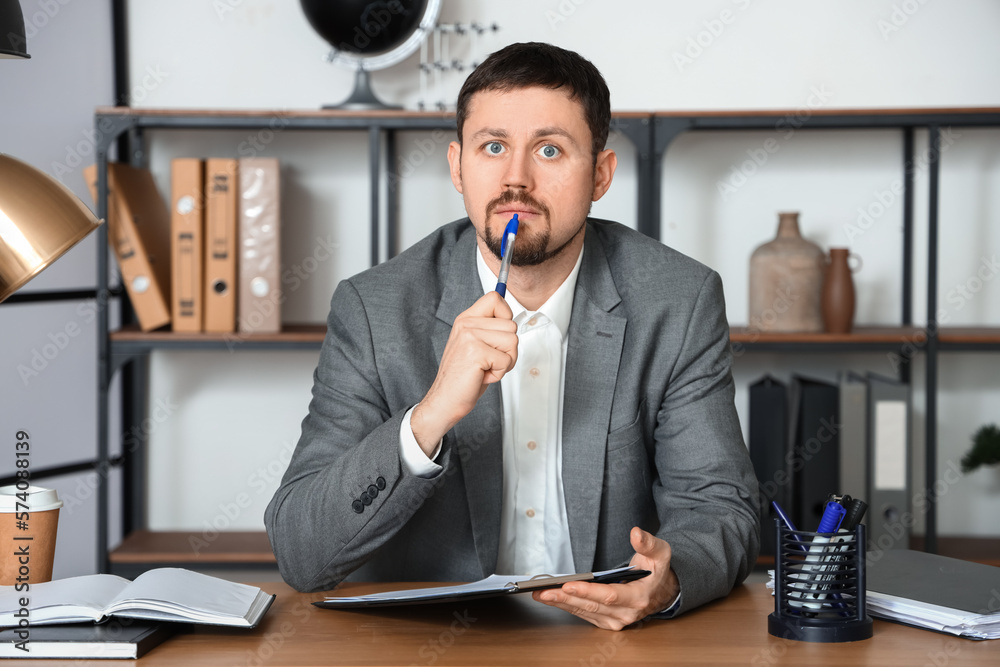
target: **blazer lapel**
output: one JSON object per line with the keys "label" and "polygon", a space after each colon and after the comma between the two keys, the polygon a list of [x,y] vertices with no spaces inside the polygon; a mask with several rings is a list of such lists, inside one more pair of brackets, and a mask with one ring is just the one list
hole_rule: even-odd
{"label": "blazer lapel", "polygon": [[[502,487],[502,418],[500,384],[495,382],[481,397],[473,410],[460,421],[446,438],[452,437],[451,446],[458,446],[457,454],[463,475],[476,550],[485,576],[494,573],[497,560],[501,519]],[[436,358],[439,365],[455,318],[484,294],[476,266],[476,236],[472,225],[457,241],[450,256],[446,286],[443,291],[436,315],[439,321],[432,335],[432,342]]]}
{"label": "blazer lapel", "polygon": [[562,429],[562,475],[574,563],[578,572],[591,571],[595,555],[604,471],[606,445],[612,404],[627,321],[625,317],[611,312],[621,299],[614,284],[603,247],[588,227],[585,239],[584,253],[575,293],[569,331],[566,367]]}

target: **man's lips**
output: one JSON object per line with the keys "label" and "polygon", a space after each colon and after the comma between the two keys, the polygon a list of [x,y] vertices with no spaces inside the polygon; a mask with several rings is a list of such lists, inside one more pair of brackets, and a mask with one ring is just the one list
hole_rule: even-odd
{"label": "man's lips", "polygon": [[512,207],[507,207],[503,208],[500,208],[494,211],[495,214],[509,217],[517,213],[519,216],[532,215],[540,215],[540,212],[530,208]]}

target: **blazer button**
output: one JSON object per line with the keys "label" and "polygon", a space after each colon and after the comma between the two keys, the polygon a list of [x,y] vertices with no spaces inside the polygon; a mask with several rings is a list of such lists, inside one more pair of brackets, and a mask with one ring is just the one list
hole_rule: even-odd
{"label": "blazer button", "polygon": [[379,490],[383,490],[385,488],[386,484],[384,477],[380,476],[376,479],[375,484]]}
{"label": "blazer button", "polygon": [[360,498],[361,502],[365,505],[369,505],[373,502],[372,501],[371,495],[370,497],[367,492],[365,492],[361,494]]}
{"label": "blazer button", "polygon": [[378,496],[379,490],[376,485],[373,484],[368,486],[367,492],[370,497],[374,499]]}
{"label": "blazer button", "polygon": [[352,502],[352,507],[355,512],[361,514],[364,510],[364,506],[361,501],[356,499]]}

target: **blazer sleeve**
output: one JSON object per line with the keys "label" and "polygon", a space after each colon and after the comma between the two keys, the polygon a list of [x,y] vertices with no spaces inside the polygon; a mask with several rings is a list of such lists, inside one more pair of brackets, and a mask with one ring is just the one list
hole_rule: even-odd
{"label": "blazer sleeve", "polygon": [[757,483],[744,441],[734,403],[734,385],[731,373],[732,360],[721,279],[713,270],[700,287],[681,340],[666,342],[681,347],[658,412],[655,433],[655,461],[659,481],[654,484],[653,493],[660,524],[658,536],[670,543],[672,554],[671,564],[679,580],[682,592],[681,613],[725,595],[746,577],[755,563],[759,548],[759,517],[757,507]]}
{"label": "blazer sleeve", "polygon": [[[377,372],[369,322],[361,296],[348,280],[339,284],[332,298],[327,333],[314,376],[312,398],[294,454],[280,484],[265,513],[265,526],[283,579],[298,590],[306,592],[333,588],[397,533],[432,492],[437,476],[425,479],[407,473],[399,458],[399,427],[409,405],[390,410]],[[451,452],[446,445],[437,462],[448,468]]]}

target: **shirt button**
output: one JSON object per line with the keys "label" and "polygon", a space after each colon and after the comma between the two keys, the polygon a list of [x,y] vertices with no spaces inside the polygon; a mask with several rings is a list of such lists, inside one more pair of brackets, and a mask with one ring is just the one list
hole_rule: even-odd
{"label": "shirt button", "polygon": [[529,450],[535,450],[537,446],[536,442],[532,440],[533,441],[528,441],[526,445]]}
{"label": "shirt button", "polygon": [[533,509],[529,509],[525,512],[528,518],[532,518],[535,516],[535,512]]}
{"label": "shirt button", "polygon": [[530,376],[537,377],[540,373],[539,369],[536,367],[529,369]]}
{"label": "shirt button", "polygon": [[537,323],[537,319],[536,317],[532,317],[527,323],[528,326],[533,326]]}

